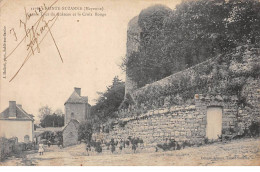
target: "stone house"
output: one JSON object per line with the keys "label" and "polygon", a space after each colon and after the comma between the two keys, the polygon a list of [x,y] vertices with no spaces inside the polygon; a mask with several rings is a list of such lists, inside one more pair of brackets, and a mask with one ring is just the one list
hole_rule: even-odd
{"label": "stone house", "polygon": [[86,120],[90,120],[91,116],[90,115],[90,110],[91,106],[88,102],[88,97],[86,96],[81,96],[81,88],[74,88],[74,91],[65,103],[65,125],[62,131],[63,131],[63,145],[64,147],[73,145],[77,144],[78,140],[78,129],[79,123]]}
{"label": "stone house", "polygon": [[68,124],[64,127],[62,131],[63,131],[63,146],[65,147],[77,144],[78,142],[78,132],[79,122],[77,120],[73,119],[71,119]]}
{"label": "stone house", "polygon": [[88,97],[86,96],[81,96],[81,88],[74,88],[74,91],[65,103],[65,125],[69,123],[71,119],[74,119],[78,121],[79,122],[86,120],[90,118],[90,110],[91,106],[88,102]]}
{"label": "stone house", "polygon": [[24,110],[20,104],[16,104],[16,101],[9,101],[9,107],[4,110],[4,111],[0,113],[0,137],[4,137],[8,138],[17,137],[19,142],[26,142],[31,141],[33,140],[34,126],[34,122],[33,115],[29,114]]}

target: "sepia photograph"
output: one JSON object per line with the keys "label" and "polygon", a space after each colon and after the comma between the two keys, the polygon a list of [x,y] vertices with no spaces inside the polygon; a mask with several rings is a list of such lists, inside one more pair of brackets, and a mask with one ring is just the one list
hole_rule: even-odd
{"label": "sepia photograph", "polygon": [[0,167],[13,166],[220,166],[260,166],[260,0],[74,0],[0,0],[0,155]]}

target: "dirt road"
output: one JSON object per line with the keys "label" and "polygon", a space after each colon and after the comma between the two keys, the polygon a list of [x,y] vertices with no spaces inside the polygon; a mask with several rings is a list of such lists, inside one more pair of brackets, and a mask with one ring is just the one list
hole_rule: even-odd
{"label": "dirt road", "polygon": [[204,165],[233,165],[231,166],[241,165],[245,166],[252,165],[260,165],[260,138],[256,139],[248,139],[238,140],[223,144],[224,143],[217,143],[209,145],[205,145],[200,147],[189,147],[182,150],[178,150],[165,152],[143,153],[129,154],[100,154],[87,156],[84,144],[73,146],[66,148],[60,149],[54,145],[47,149],[43,156],[40,156],[36,153],[27,155],[22,158],[16,158],[12,157],[1,163],[0,166],[21,165],[53,166],[62,166],[66,165],[75,166],[121,166],[125,165],[148,166],[162,165],[167,166],[176,166],[183,165],[187,166]]}

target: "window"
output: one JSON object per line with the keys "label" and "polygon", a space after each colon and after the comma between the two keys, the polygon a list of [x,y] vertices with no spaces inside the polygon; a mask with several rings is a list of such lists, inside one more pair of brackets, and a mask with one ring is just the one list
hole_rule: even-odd
{"label": "window", "polygon": [[30,137],[28,136],[30,135],[25,135],[24,137],[24,141],[25,143],[29,142]]}
{"label": "window", "polygon": [[74,119],[75,117],[74,113],[72,111],[71,115],[71,119]]}

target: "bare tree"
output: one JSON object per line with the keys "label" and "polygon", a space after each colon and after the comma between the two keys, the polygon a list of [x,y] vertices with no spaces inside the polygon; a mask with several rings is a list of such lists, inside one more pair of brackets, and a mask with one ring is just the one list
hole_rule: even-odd
{"label": "bare tree", "polygon": [[51,108],[47,105],[42,107],[39,109],[39,115],[40,121],[43,121],[44,119],[47,115],[51,115],[52,113],[52,112]]}
{"label": "bare tree", "polygon": [[62,110],[61,109],[57,109],[54,113],[60,116],[62,116],[64,114]]}

